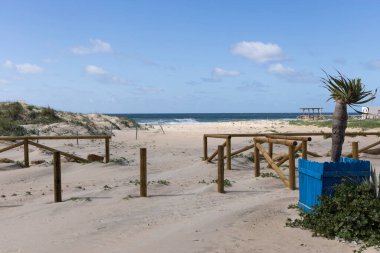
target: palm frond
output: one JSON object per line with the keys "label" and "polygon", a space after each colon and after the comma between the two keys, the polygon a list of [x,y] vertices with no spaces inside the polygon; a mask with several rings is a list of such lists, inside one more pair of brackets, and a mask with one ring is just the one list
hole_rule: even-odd
{"label": "palm frond", "polygon": [[337,70],[338,76],[333,76],[328,74],[324,71],[326,77],[322,78],[322,82],[324,83],[323,87],[327,89],[330,93],[329,101],[331,99],[342,102],[350,106],[350,107],[360,105],[366,103],[375,99],[376,97],[377,89],[374,91],[366,91],[365,87],[362,83],[362,81],[360,78],[354,79],[350,79],[348,78],[338,71]]}

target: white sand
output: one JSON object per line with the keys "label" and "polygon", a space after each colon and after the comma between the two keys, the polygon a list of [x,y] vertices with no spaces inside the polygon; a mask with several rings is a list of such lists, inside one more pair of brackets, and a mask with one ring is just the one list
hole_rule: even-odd
{"label": "white sand", "polygon": [[[353,244],[313,237],[310,231],[285,227],[286,219],[298,217],[295,209],[288,209],[288,205],[297,203],[299,191],[291,191],[285,187],[280,179],[269,177],[253,178],[253,164],[243,157],[233,158],[231,171],[226,171],[225,177],[233,182],[231,187],[226,187],[226,194],[217,194],[216,185],[208,182],[216,178],[216,163],[207,164],[201,160],[202,152],[202,137],[204,133],[243,133],[301,131],[318,132],[331,130],[312,127],[294,127],[280,121],[256,121],[247,122],[180,125],[164,125],[165,135],[159,127],[139,132],[137,141],[134,130],[113,131],[116,135],[111,142],[111,159],[124,157],[129,161],[128,165],[94,163],[85,165],[69,162],[62,163],[63,203],[53,203],[53,181],[51,164],[34,165],[29,168],[22,169],[13,164],[0,164],[0,194],[5,196],[0,199],[0,252],[94,252],[282,252],[351,252],[358,247]],[[75,141],[42,141],[41,143],[85,157],[89,153],[104,154],[104,144],[100,141],[81,141],[78,147]],[[140,146],[148,149],[148,181],[156,181],[148,186],[148,198],[139,198],[139,186],[131,182],[139,178],[138,156]],[[324,155],[329,149],[331,140],[315,137],[309,146],[310,150]],[[30,146],[30,159],[52,160],[52,156]],[[1,158],[5,157],[16,160],[23,160],[23,152],[21,147],[1,154]],[[360,140],[359,146],[376,141],[377,137],[346,138],[345,150],[348,151],[351,141]],[[249,144],[250,138],[237,138],[232,140],[234,150]],[[209,140],[209,155],[221,143],[221,139]],[[363,155],[362,159],[369,159],[379,168],[378,156]],[[168,186],[156,183],[158,179],[171,182]],[[279,146],[275,146],[275,152],[286,151]],[[324,157],[313,160],[324,161],[330,158]],[[0,147],[5,147],[8,143],[2,143]],[[104,189],[105,184],[112,189]],[[271,172],[265,168],[262,172]]]}

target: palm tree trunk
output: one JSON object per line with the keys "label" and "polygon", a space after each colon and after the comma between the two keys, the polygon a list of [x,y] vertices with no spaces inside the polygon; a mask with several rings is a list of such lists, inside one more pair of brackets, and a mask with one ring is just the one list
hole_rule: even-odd
{"label": "palm tree trunk", "polygon": [[331,161],[334,162],[338,162],[341,156],[342,152],[342,148],[344,141],[345,135],[345,131],[347,127],[347,121],[348,117],[347,112],[347,104],[341,101],[336,101],[335,110],[333,115],[332,128],[332,144]]}

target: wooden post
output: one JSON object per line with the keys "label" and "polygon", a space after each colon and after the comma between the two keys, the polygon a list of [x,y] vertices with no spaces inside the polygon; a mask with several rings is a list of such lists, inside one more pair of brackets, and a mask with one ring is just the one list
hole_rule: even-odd
{"label": "wooden post", "polygon": [[[77,145],[79,145],[79,139],[77,138]],[[79,132],[77,130],[77,137],[79,136]]]}
{"label": "wooden post", "polygon": [[110,140],[109,138],[105,138],[105,162],[108,163],[109,163],[110,159]]}
{"label": "wooden post", "polygon": [[[39,136],[39,130],[37,130],[37,136]],[[36,142],[37,140],[37,143],[39,143],[39,139],[37,138]]]}
{"label": "wooden post", "polygon": [[273,143],[268,143],[268,153],[271,159],[272,157],[273,159]]}
{"label": "wooden post", "polygon": [[360,159],[359,158],[359,155],[358,142],[352,142],[352,158],[356,160]]}
{"label": "wooden post", "polygon": [[218,192],[220,193],[224,193],[224,147],[223,145],[219,145],[218,148],[218,181],[217,179],[218,185]]}
{"label": "wooden post", "polygon": [[295,163],[294,146],[290,145],[289,146],[289,189],[294,190],[296,189],[295,182]]}
{"label": "wooden post", "polygon": [[60,152],[54,152],[54,161],[53,159],[54,165],[54,201],[57,202],[62,202],[62,197],[61,178],[61,158],[60,160],[61,155]]}
{"label": "wooden post", "polygon": [[205,136],[203,136],[203,159],[205,162],[208,158],[208,148],[207,137]]}
{"label": "wooden post", "polygon": [[136,139],[137,141],[138,133],[138,126],[136,124],[135,128],[136,126]]}
{"label": "wooden post", "polygon": [[302,142],[302,159],[308,160],[307,159],[307,142],[308,141],[304,140]]}
{"label": "wooden post", "polygon": [[28,145],[29,143],[27,137],[24,141],[24,165],[25,167],[29,167],[29,147],[28,149],[29,145]]}
{"label": "wooden post", "polygon": [[257,143],[255,140],[254,145],[255,143],[254,150],[254,165],[255,165],[254,169],[254,173],[255,177],[259,177],[260,175],[260,167],[259,150],[257,146],[256,147]]}
{"label": "wooden post", "polygon": [[231,136],[228,136],[226,141],[227,141],[226,145],[227,159],[227,169],[230,170],[231,170]]}
{"label": "wooden post", "polygon": [[140,196],[143,197],[147,197],[147,157],[146,148],[140,148]]}

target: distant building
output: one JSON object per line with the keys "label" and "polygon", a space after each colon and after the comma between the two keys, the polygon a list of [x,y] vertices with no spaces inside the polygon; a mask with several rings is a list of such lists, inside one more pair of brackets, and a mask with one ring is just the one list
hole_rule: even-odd
{"label": "distant building", "polygon": [[362,119],[375,119],[380,118],[380,106],[374,106],[376,107],[369,106],[367,107],[362,107]]}

